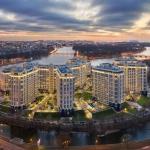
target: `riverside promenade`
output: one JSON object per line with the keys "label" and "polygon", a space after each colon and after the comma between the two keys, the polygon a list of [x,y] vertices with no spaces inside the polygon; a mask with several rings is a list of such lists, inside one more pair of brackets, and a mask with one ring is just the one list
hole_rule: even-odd
{"label": "riverside promenade", "polygon": [[65,131],[70,132],[74,131],[78,132],[88,132],[105,135],[106,134],[109,132],[116,130],[127,129],[127,128],[139,126],[145,123],[146,122],[150,121],[150,111],[143,111],[136,114],[137,115],[124,116],[120,116],[108,119],[103,120],[92,120],[81,122],[75,122],[71,121],[69,122],[57,121],[53,121],[34,119],[29,119],[24,117],[5,114],[1,114],[0,117],[0,123],[9,125],[14,126],[20,127],[28,129],[35,129],[50,130]]}

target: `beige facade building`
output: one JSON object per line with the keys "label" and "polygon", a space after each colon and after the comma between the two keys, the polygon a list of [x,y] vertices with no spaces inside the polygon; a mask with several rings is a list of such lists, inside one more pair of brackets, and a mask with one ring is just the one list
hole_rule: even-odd
{"label": "beige facade building", "polygon": [[34,66],[28,64],[28,65],[21,67],[17,67],[6,69],[4,69],[4,71],[2,73],[5,78],[4,87],[7,87],[8,92],[9,91],[10,96],[11,107],[16,108],[22,108],[26,106],[28,106],[28,104],[34,101],[38,94],[39,81],[38,78],[38,71],[36,67],[32,67]]}
{"label": "beige facade building", "polygon": [[121,58],[123,59],[119,59],[114,62],[114,63],[124,71],[125,78],[124,82],[125,92],[127,94],[132,93],[137,94],[141,94],[141,92],[145,92],[147,91],[148,83],[147,76],[148,72],[148,68],[146,64],[137,60],[133,58]]}
{"label": "beige facade building", "polygon": [[75,86],[78,87],[82,87],[87,83],[88,77],[88,76],[91,72],[91,66],[89,62],[79,59],[75,58],[74,59],[70,59],[67,63],[67,66],[72,70],[75,77]]}
{"label": "beige facade building", "polygon": [[75,78],[73,74],[72,73],[72,72],[67,66],[63,65],[62,66],[58,66],[57,68],[56,75],[56,81],[57,97],[57,105],[60,111],[63,110],[68,110],[68,111],[72,109],[73,108],[74,96],[74,90]]}
{"label": "beige facade building", "polygon": [[99,101],[108,105],[108,104],[116,107],[120,106],[120,104],[124,102],[124,74],[122,70],[120,68],[113,65],[112,64],[104,63],[92,69],[92,76],[93,96],[97,98]]}
{"label": "beige facade building", "polygon": [[9,82],[8,78],[10,73],[10,69],[5,69],[4,71],[0,72],[0,90],[4,91],[6,91],[4,92],[9,91],[9,84],[8,80]]}
{"label": "beige facade building", "polygon": [[44,91],[46,91],[50,93],[53,93],[55,89],[55,69],[53,65],[39,65],[38,67],[39,83],[39,90]]}

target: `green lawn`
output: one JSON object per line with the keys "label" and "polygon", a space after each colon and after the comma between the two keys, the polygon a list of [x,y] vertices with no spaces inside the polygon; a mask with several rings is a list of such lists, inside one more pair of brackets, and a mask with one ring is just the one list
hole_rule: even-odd
{"label": "green lawn", "polygon": [[78,110],[80,111],[75,111],[75,113],[73,117],[73,120],[76,121],[85,121],[86,119],[85,114],[83,110]]}
{"label": "green lawn", "polygon": [[4,101],[0,104],[4,105],[9,106],[10,102],[11,101]]}
{"label": "green lawn", "polygon": [[121,104],[121,108],[124,109],[130,107],[128,103],[126,102],[125,102]]}
{"label": "green lawn", "polygon": [[53,120],[59,120],[60,118],[60,114],[57,112],[37,112],[34,114],[34,118],[39,119]]}
{"label": "green lawn", "polygon": [[103,119],[109,117],[110,117],[116,114],[116,112],[112,109],[111,108],[100,112],[93,113],[93,119]]}
{"label": "green lawn", "polygon": [[83,92],[82,95],[83,99],[86,100],[92,99],[92,94],[88,92]]}
{"label": "green lawn", "polygon": [[82,100],[88,100],[92,99],[92,94],[90,92],[86,92],[86,91],[82,93],[80,93],[80,92],[75,94],[75,97],[79,99],[82,98],[84,99]]}
{"label": "green lawn", "polygon": [[76,93],[75,96],[78,100],[79,99],[82,97],[82,93]]}
{"label": "green lawn", "polygon": [[150,98],[143,96],[141,96],[139,100],[137,102],[138,104],[145,107],[150,106]]}
{"label": "green lawn", "polygon": [[10,111],[10,107],[2,105],[0,105],[0,111],[7,113]]}
{"label": "green lawn", "polygon": [[38,103],[43,100],[44,96],[43,95],[39,95],[41,96],[36,97],[36,102]]}
{"label": "green lawn", "polygon": [[133,114],[137,112],[136,108],[132,108],[127,102],[125,102],[122,104],[122,108],[123,110],[126,109],[126,111]]}

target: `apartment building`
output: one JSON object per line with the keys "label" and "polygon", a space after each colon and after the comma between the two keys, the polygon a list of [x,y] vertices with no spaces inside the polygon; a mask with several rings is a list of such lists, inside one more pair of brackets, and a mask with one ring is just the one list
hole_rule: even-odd
{"label": "apartment building", "polygon": [[46,92],[53,93],[55,89],[55,70],[54,65],[50,64],[52,65],[38,65],[38,69],[39,83],[39,90],[42,91]]}
{"label": "apartment building", "polygon": [[124,102],[124,74],[122,70],[118,67],[108,63],[104,63],[97,66],[92,69],[92,80],[93,88],[92,92],[94,97],[96,97],[99,101],[108,105],[109,105],[120,108],[120,104]]}
{"label": "apartment building", "polygon": [[14,108],[23,108],[27,106],[28,106],[28,104],[34,101],[38,94],[38,89],[39,83],[38,76],[38,72],[37,68],[32,66],[33,65],[28,65],[24,67],[19,67],[13,68],[8,76],[9,89],[10,93],[11,107]]}
{"label": "apartment building", "polygon": [[113,63],[115,64],[119,67],[124,71],[124,77],[125,75],[124,81],[125,93],[127,94],[132,93],[136,94],[147,93],[148,81],[148,76],[147,78],[148,72],[148,68],[146,64],[133,58],[120,58],[122,59],[118,59]]}
{"label": "apartment building", "polygon": [[56,77],[56,81],[57,97],[57,105],[60,111],[64,110],[69,111],[73,108],[74,96],[74,90],[75,78],[71,70],[72,69],[70,69],[65,65],[61,65],[63,66],[57,66]]}
{"label": "apartment building", "polygon": [[75,58],[72,58],[74,59],[70,59],[67,63],[67,66],[71,69],[75,77],[75,86],[78,87],[82,87],[87,83],[88,77],[88,76],[91,72],[91,66],[89,62],[79,59]]}

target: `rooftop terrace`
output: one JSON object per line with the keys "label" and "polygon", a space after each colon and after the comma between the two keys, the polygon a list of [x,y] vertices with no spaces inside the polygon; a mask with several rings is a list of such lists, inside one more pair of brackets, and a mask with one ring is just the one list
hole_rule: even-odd
{"label": "rooftop terrace", "polygon": [[98,70],[99,71],[103,71],[115,73],[122,73],[123,71],[123,70],[116,66],[112,64],[108,63],[102,63],[104,64],[100,64],[100,65],[95,67],[94,69]]}
{"label": "rooftop terrace", "polygon": [[77,67],[83,64],[86,64],[87,62],[83,60],[75,58],[71,59],[67,62],[67,64],[70,68],[71,67]]}
{"label": "rooftop terrace", "polygon": [[63,74],[72,74],[72,72],[66,65],[62,65],[57,67],[60,73]]}
{"label": "rooftop terrace", "polygon": [[29,63],[27,63],[22,66],[15,66],[7,68],[6,68],[2,71],[5,73],[18,73],[31,72],[35,66],[36,65]]}

